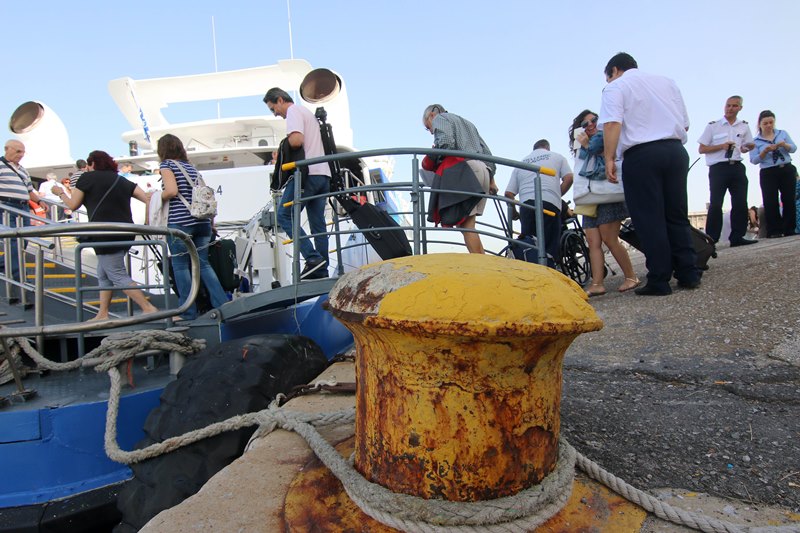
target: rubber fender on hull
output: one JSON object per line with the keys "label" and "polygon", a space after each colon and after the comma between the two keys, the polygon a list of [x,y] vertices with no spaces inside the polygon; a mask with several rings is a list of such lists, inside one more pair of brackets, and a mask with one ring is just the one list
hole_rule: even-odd
{"label": "rubber fender on hull", "polygon": [[[149,416],[145,425],[146,438],[136,445],[141,448],[233,416],[264,409],[278,393],[287,392],[294,386],[310,382],[324,370],[328,363],[321,349],[310,339],[300,336],[274,334],[254,336],[228,341],[189,358],[175,380],[166,387],[161,397],[161,403]],[[212,437],[172,452],[131,466],[135,476],[120,492],[118,506],[123,516],[122,522],[114,529],[116,533],[136,532],[162,510],[172,507],[195,493],[215,474],[241,455],[255,428],[247,428]]]}

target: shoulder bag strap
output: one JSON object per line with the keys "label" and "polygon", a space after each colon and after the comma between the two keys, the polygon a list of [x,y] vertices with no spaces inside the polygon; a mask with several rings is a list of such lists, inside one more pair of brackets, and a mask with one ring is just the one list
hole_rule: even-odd
{"label": "shoulder bag strap", "polygon": [[[179,171],[189,184],[191,188],[195,188],[196,186],[183,166],[181,162],[176,160],[171,160],[176,163],[176,165]],[[178,189],[177,197],[181,200],[188,210],[191,212],[191,206],[185,198]],[[176,188],[177,186],[177,180],[176,182]]]}
{"label": "shoulder bag strap", "polygon": [[17,170],[10,164],[4,156],[0,156],[0,161],[1,161],[18,176],[26,187],[30,184],[30,179],[25,177]]}
{"label": "shoulder bag strap", "polygon": [[119,180],[121,176],[117,173],[117,177],[112,185],[101,198],[97,205],[89,216],[89,220],[92,221],[97,211],[107,197],[110,193],[115,187]]}

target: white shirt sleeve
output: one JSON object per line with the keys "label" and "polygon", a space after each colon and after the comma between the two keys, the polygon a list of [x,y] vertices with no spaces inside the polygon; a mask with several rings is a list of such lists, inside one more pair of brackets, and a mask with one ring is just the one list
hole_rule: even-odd
{"label": "white shirt sleeve", "polygon": [[303,118],[298,109],[295,109],[296,103],[287,109],[286,118],[286,128],[287,136],[292,133],[297,132],[304,134],[304,127]]}
{"label": "white shirt sleeve", "polygon": [[600,112],[599,113],[599,123],[604,124],[610,122],[622,122],[624,109],[622,92],[618,86],[612,82],[604,88],[602,95]]}
{"label": "white shirt sleeve", "polygon": [[520,170],[515,168],[512,172],[510,179],[505,192],[510,192],[516,195],[519,193],[518,176]]}
{"label": "white shirt sleeve", "polygon": [[712,146],[712,133],[713,123],[706,126],[702,134],[698,140],[698,143],[707,146]]}

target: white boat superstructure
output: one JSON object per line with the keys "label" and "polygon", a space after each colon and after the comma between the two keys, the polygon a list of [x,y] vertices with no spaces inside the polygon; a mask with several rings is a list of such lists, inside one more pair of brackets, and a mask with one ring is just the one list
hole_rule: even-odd
{"label": "white boat superstructure", "polygon": [[[149,79],[118,78],[109,82],[109,92],[132,129],[121,135],[129,147],[129,154],[115,158],[120,163],[132,163],[134,173],[128,177],[146,191],[161,189],[156,150],[157,139],[168,133],[178,136],[186,148],[191,162],[201,171],[204,181],[216,191],[218,206],[216,221],[223,237],[236,239],[240,268],[260,290],[267,290],[275,282],[290,283],[292,247],[284,232],[267,220],[274,220],[274,198],[270,188],[272,154],[286,135],[285,119],[270,114],[261,99],[270,87],[280,87],[292,95],[296,104],[315,112],[322,104],[333,129],[338,152],[353,151],[347,89],[340,75],[326,69],[315,69],[304,59],[281,60],[275,65],[213,73]],[[69,141],[65,128],[56,114],[42,102],[27,102],[18,108],[11,120],[12,129],[29,148],[24,162],[33,177],[43,178],[47,172],[55,172],[60,179],[73,169],[75,158],[69,155]],[[170,122],[165,115],[171,105],[201,102],[219,102],[252,97],[253,108],[266,114],[238,117],[219,117],[187,122]],[[352,247],[364,243],[363,236],[343,237],[349,247],[341,257],[346,271],[378,258],[368,245]],[[365,184],[382,180],[391,175],[393,160],[387,159],[375,162],[360,162],[356,178]],[[135,223],[144,223],[144,206],[133,200],[132,207]],[[407,202],[389,193],[385,199],[397,211],[402,211]],[[155,272],[145,275],[140,267],[134,277],[141,281],[158,276]],[[382,172],[369,171],[368,164],[377,164]],[[331,268],[337,267],[332,253]],[[94,258],[88,257],[85,262],[92,265]],[[323,71],[325,75],[316,77],[312,74]],[[329,208],[328,221],[334,217]]]}

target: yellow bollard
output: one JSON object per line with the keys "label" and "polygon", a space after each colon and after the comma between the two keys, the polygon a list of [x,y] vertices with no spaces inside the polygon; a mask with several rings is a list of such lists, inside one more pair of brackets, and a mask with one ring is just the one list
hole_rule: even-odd
{"label": "yellow bollard", "polygon": [[551,269],[519,261],[474,254],[437,254],[396,259],[370,265],[342,277],[330,293],[330,311],[352,331],[356,342],[356,378],[355,466],[365,477],[394,491],[427,498],[441,498],[454,501],[477,501],[512,495],[541,481],[556,465],[560,424],[560,404],[563,354],[578,334],[603,327],[580,286]]}

